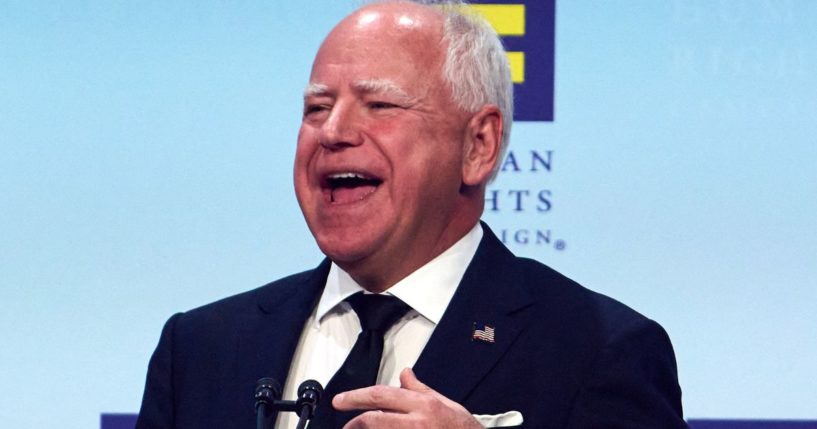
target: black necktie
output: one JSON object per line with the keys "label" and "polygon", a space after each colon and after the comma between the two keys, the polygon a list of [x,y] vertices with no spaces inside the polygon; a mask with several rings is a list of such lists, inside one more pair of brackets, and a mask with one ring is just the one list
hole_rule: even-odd
{"label": "black necktie", "polygon": [[358,316],[362,329],[352,349],[343,364],[328,383],[325,392],[325,398],[309,425],[309,429],[331,429],[340,428],[360,413],[359,411],[349,412],[340,412],[331,407],[331,400],[338,393],[374,385],[376,382],[383,350],[385,332],[411,308],[394,296],[357,293],[346,299]]}

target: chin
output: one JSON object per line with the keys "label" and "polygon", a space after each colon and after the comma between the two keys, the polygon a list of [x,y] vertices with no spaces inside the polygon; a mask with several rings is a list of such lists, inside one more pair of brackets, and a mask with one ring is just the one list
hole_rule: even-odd
{"label": "chin", "polygon": [[366,257],[371,251],[372,245],[366,240],[361,240],[360,234],[355,234],[351,236],[331,234],[316,235],[316,241],[321,251],[334,262],[343,267],[347,265],[353,265]]}

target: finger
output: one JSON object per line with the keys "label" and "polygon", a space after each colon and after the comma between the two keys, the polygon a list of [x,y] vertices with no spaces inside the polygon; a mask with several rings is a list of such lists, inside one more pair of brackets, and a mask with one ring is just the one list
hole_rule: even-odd
{"label": "finger", "polygon": [[426,395],[431,395],[446,405],[453,408],[462,408],[461,405],[446,397],[442,394],[421,382],[411,368],[406,368],[401,371],[400,376],[401,388],[411,391]]}
{"label": "finger", "polygon": [[332,400],[332,404],[335,409],[343,411],[354,410],[387,410],[397,412],[407,412],[412,409],[416,409],[419,402],[423,399],[420,393],[404,389],[382,385],[378,385],[370,387],[348,391],[336,395]]}
{"label": "finger", "polygon": [[357,429],[380,428],[384,428],[403,427],[415,419],[406,414],[377,411],[368,411],[354,418],[345,425],[343,429]]}
{"label": "finger", "polygon": [[433,390],[418,379],[412,369],[407,367],[402,370],[399,377],[401,384],[402,388],[417,392],[433,392]]}

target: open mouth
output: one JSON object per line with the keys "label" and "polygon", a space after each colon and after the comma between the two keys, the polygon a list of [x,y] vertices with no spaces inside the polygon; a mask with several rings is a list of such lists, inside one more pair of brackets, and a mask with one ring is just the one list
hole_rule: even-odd
{"label": "open mouth", "polygon": [[362,200],[374,192],[383,181],[379,178],[365,174],[356,172],[340,172],[326,175],[321,186],[324,190],[324,194],[328,196],[329,202],[339,204],[351,203]]}

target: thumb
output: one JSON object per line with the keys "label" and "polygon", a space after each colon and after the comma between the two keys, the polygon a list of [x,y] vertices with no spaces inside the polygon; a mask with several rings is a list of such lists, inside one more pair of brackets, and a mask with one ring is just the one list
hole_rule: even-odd
{"label": "thumb", "polygon": [[415,374],[411,368],[407,367],[402,370],[399,377],[402,388],[413,391],[422,392],[433,392],[433,389],[423,383],[417,378]]}

